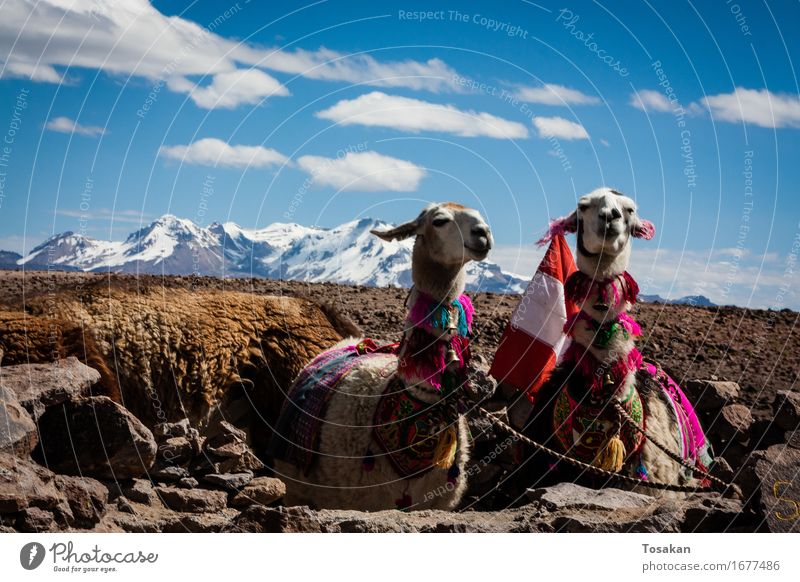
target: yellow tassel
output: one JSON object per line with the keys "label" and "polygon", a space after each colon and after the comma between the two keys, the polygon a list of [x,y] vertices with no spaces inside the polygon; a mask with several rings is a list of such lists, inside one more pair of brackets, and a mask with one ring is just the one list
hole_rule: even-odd
{"label": "yellow tassel", "polygon": [[434,457],[433,461],[435,466],[444,469],[448,469],[454,464],[457,447],[456,428],[451,426],[441,433],[438,444],[434,453]]}
{"label": "yellow tassel", "polygon": [[595,460],[594,465],[609,471],[618,472],[622,469],[624,460],[626,456],[626,450],[624,444],[617,434],[609,439],[603,451],[600,452]]}

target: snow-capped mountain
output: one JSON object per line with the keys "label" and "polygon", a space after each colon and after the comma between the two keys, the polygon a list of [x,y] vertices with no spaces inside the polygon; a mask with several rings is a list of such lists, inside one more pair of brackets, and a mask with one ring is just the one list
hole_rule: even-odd
{"label": "snow-capped mountain", "polygon": [[[257,230],[243,228],[232,222],[212,224],[204,228],[186,219],[165,215],[149,225],[131,234],[123,241],[104,241],[68,232],[51,237],[15,263],[30,268],[46,267],[73,270],[186,275],[245,276],[318,282],[331,282],[377,286],[410,286],[412,240],[385,242],[370,234],[370,230],[390,228],[391,224],[367,218],[346,223],[331,229],[284,223],[275,223]],[[467,289],[505,293],[518,293],[524,290],[528,279],[502,271],[498,265],[489,261],[468,265]]]}

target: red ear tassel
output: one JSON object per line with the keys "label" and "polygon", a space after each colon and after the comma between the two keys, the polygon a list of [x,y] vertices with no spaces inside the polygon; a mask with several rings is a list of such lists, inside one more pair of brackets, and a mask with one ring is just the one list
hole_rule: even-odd
{"label": "red ear tassel", "polygon": [[638,224],[633,231],[633,235],[638,238],[643,238],[647,240],[652,239],[655,234],[655,227],[652,222],[648,221],[649,220],[640,219]]}
{"label": "red ear tassel", "polygon": [[548,231],[544,236],[537,241],[537,246],[542,246],[550,242],[555,236],[567,233],[573,233],[577,231],[577,217],[575,213],[573,213],[567,216],[558,218],[550,221]]}

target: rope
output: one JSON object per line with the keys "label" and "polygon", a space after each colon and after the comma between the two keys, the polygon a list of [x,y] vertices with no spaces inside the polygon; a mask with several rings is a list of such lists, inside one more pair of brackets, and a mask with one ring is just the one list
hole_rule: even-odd
{"label": "rope", "polygon": [[684,459],[673,452],[639,426],[633,418],[629,415],[620,402],[615,400],[614,405],[617,412],[623,420],[629,424],[649,441],[673,460],[678,463],[683,467],[705,478],[721,487],[723,491],[730,489],[736,494],[741,495],[741,491],[738,486],[732,483],[728,483],[702,469],[692,466]]}
{"label": "rope", "polygon": [[[704,486],[696,487],[646,481],[600,468],[583,462],[556,451],[529,438],[494,416],[482,407],[478,406],[477,410],[495,425],[525,443],[551,456],[595,475],[640,486],[661,490],[689,493],[694,493],[714,490],[713,488]],[[718,482],[725,486],[723,493],[730,489],[734,495],[741,495],[739,488],[735,485],[726,483],[714,477],[711,482]]]}

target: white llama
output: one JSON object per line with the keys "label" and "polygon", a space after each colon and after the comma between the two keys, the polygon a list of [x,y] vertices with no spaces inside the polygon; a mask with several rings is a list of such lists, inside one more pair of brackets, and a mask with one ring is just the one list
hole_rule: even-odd
{"label": "white llama", "polygon": [[[550,232],[539,242],[544,245],[555,233],[574,232],[577,236],[577,271],[566,281],[565,294],[581,311],[566,323],[565,329],[572,340],[560,363],[536,395],[530,430],[536,439],[567,452],[570,456],[602,468],[655,482],[683,485],[696,485],[693,473],[675,461],[645,438],[632,424],[631,420],[691,466],[706,470],[712,463],[710,447],[691,405],[677,384],[654,363],[644,362],[635,345],[635,337],[641,334],[639,326],[627,313],[636,299],[639,287],[628,272],[632,237],[652,238],[655,229],[651,223],[638,217],[634,201],[615,190],[600,188],[580,198],[576,211],[551,223]],[[560,463],[561,480],[570,471]],[[628,418],[618,412],[617,403],[621,404]]]}
{"label": "white llama", "polygon": [[293,385],[276,427],[272,450],[277,475],[287,482],[286,505],[306,504],[318,508],[347,508],[361,510],[455,508],[466,489],[465,465],[469,457],[466,423],[459,411],[459,400],[468,375],[469,349],[467,336],[471,328],[472,305],[464,293],[466,263],[485,259],[493,243],[490,229],[478,212],[454,203],[428,205],[415,220],[384,232],[372,232],[387,242],[415,237],[412,262],[413,287],[407,300],[410,306],[399,345],[378,348],[371,340],[349,338],[319,356],[302,371]]}

